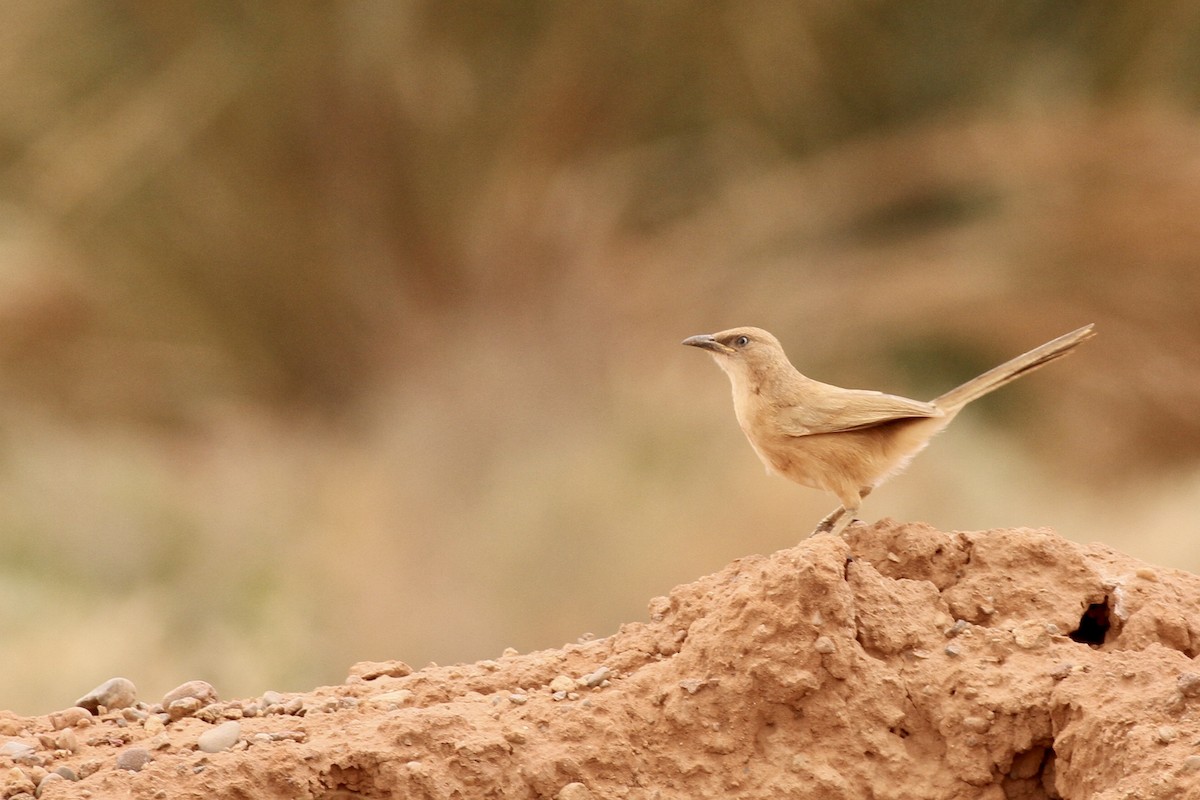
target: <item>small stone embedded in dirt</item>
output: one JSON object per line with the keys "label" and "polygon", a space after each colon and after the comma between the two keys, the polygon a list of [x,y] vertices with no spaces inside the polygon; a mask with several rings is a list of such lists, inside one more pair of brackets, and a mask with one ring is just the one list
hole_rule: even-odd
{"label": "small stone embedded in dirt", "polygon": [[565,785],[555,795],[555,800],[593,800],[594,795],[586,785],[580,782],[573,782]]}
{"label": "small stone embedded in dirt", "polygon": [[208,753],[217,753],[232,747],[238,740],[241,734],[241,725],[236,721],[228,721],[202,733],[198,738],[197,743],[199,750]]}
{"label": "small stone embedded in dirt", "polygon": [[991,722],[987,719],[979,716],[969,716],[962,719],[961,723],[963,728],[969,731],[977,733],[986,733],[991,726]]}
{"label": "small stone embedded in dirt", "polygon": [[1185,697],[1195,697],[1200,696],[1200,675],[1192,672],[1183,672],[1177,679],[1177,687],[1180,693]]}
{"label": "small stone embedded in dirt", "polygon": [[74,705],[81,707],[96,715],[101,707],[110,711],[122,709],[133,705],[136,701],[136,688],[130,680],[122,677],[116,677],[104,682],[76,701]]}
{"label": "small stone embedded in dirt", "polygon": [[5,777],[2,790],[5,796],[11,800],[21,793],[27,793],[31,795],[36,789],[34,782],[25,771],[18,767],[14,767],[10,769]]}
{"label": "small stone embedded in dirt", "polygon": [[148,716],[149,712],[137,707],[128,707],[121,710],[121,714],[122,718],[129,722],[140,722]]}
{"label": "small stone embedded in dirt", "polygon": [[58,781],[64,781],[68,780],[56,772],[51,772],[43,776],[37,785],[35,792],[35,796],[40,798],[46,790],[48,786]]}
{"label": "small stone embedded in dirt", "polygon": [[78,781],[79,777],[71,767],[66,765],[60,765],[53,770],[53,772],[58,774],[70,781]]}
{"label": "small stone embedded in dirt", "polygon": [[814,641],[813,650],[820,654],[831,654],[835,652],[836,647],[832,639],[827,636],[820,636]]}
{"label": "small stone embedded in dirt", "polygon": [[144,766],[152,760],[150,751],[142,747],[131,747],[124,750],[118,755],[116,763],[116,768],[136,772],[140,771]]}
{"label": "small stone embedded in dirt", "polygon": [[1039,621],[1028,621],[1018,625],[1013,629],[1014,641],[1017,646],[1026,650],[1040,649],[1046,647],[1050,640],[1050,635],[1046,625]]}
{"label": "small stone embedded in dirt", "polygon": [[205,704],[197,697],[182,697],[174,701],[166,708],[166,712],[172,721],[177,721],[186,717],[194,716]]}
{"label": "small stone embedded in dirt", "polygon": [[576,681],[568,676],[562,675],[558,675],[549,683],[549,688],[552,693],[565,693],[576,689]]}
{"label": "small stone embedded in dirt", "polygon": [[407,705],[412,702],[414,695],[413,690],[401,689],[372,696],[367,700],[374,705],[390,706],[397,707]]}
{"label": "small stone embedded in dirt", "polygon": [[944,630],[944,635],[950,638],[958,636],[970,627],[970,623],[965,620],[958,619],[948,628]]}
{"label": "small stone embedded in dirt", "polygon": [[55,730],[60,730],[65,728],[78,726],[82,724],[91,724],[94,718],[91,712],[84,708],[75,706],[49,715],[50,723]]}
{"label": "small stone embedded in dirt", "polygon": [[588,688],[595,688],[601,685],[608,680],[612,673],[609,667],[605,666],[601,666],[591,673],[583,677],[581,680],[582,685]]}
{"label": "small stone embedded in dirt", "polygon": [[240,719],[243,715],[242,710],[240,706],[232,705],[224,705],[220,703],[215,703],[203,707],[196,711],[193,716],[198,719],[213,724],[226,719]]}
{"label": "small stone embedded in dirt", "polygon": [[1185,758],[1181,768],[1188,772],[1200,772],[1200,755],[1193,754]]}
{"label": "small stone embedded in dirt", "polygon": [[1070,676],[1074,668],[1074,665],[1068,662],[1063,663],[1058,665],[1050,672],[1050,676],[1053,680],[1060,681],[1065,679]]}
{"label": "small stone embedded in dirt", "polygon": [[55,749],[67,751],[73,753],[78,751],[79,747],[78,738],[73,728],[68,728],[58,732],[54,737],[53,742]]}
{"label": "small stone embedded in dirt", "polygon": [[208,682],[201,680],[192,680],[184,683],[167,692],[160,703],[164,709],[169,709],[174,702],[184,698],[194,698],[200,701],[202,705],[209,705],[218,701],[218,696],[214,687]]}
{"label": "small stone embedded in dirt", "polygon": [[26,743],[13,740],[0,745],[0,756],[6,756],[15,761],[27,759],[36,753],[36,748]]}
{"label": "small stone embedded in dirt", "polygon": [[508,694],[508,698],[511,703],[518,705],[523,705],[528,702],[528,695],[521,693],[516,692]]}

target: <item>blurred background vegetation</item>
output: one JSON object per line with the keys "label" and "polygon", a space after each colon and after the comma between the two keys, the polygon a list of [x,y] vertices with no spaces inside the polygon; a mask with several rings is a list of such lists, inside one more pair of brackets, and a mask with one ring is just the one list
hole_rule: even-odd
{"label": "blurred background vegetation", "polygon": [[803,371],[824,381],[929,397],[1018,352],[1092,320],[1102,335],[1071,358],[972,407],[902,477],[870,497],[864,514],[926,520],[948,530],[1043,524],[1174,567],[1199,570],[1200,403],[1200,4],[902,0],[870,2],[297,2],[20,0],[4,5],[0,62],[0,561],[1,707],[36,714],[65,706],[105,677],[127,675],[149,700],[188,678],[207,678],[228,698],[340,681],[357,659],[454,662],[555,645],[644,616],[645,600],[742,555],[792,546],[834,502],[766,475],[735,425],[724,376],[681,338],[743,323],[771,328]]}

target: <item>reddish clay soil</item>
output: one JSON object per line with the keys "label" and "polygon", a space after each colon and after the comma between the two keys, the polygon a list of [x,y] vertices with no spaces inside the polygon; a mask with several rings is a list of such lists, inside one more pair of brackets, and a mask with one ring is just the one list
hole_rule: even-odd
{"label": "reddish clay soil", "polygon": [[1141,563],[1101,545],[1076,545],[1044,529],[944,534],[925,525],[885,522],[851,528],[845,539],[821,535],[769,556],[752,556],[649,602],[649,621],[628,623],[609,638],[471,664],[412,671],[400,662],[356,665],[345,683],[300,694],[221,702],[195,686],[169,710],[142,702],[120,710],[70,711],[37,717],[0,716],[0,787],[5,798],[39,790],[43,798],[678,798],[1110,799],[1200,798],[1200,577]]}

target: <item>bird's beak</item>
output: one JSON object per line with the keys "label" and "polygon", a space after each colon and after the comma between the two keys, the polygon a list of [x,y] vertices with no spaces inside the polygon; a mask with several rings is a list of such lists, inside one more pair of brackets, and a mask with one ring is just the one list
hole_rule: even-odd
{"label": "bird's beak", "polygon": [[702,334],[689,337],[681,342],[683,345],[694,346],[700,348],[709,350],[715,353],[729,354],[734,350],[716,340],[711,334]]}

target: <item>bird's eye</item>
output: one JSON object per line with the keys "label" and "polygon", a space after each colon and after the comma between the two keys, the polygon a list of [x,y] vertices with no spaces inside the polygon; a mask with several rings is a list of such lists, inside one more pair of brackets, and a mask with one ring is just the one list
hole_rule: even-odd
{"label": "bird's eye", "polygon": [[739,347],[743,347],[747,345],[750,341],[748,337],[744,335],[738,337],[735,341],[735,345]]}

